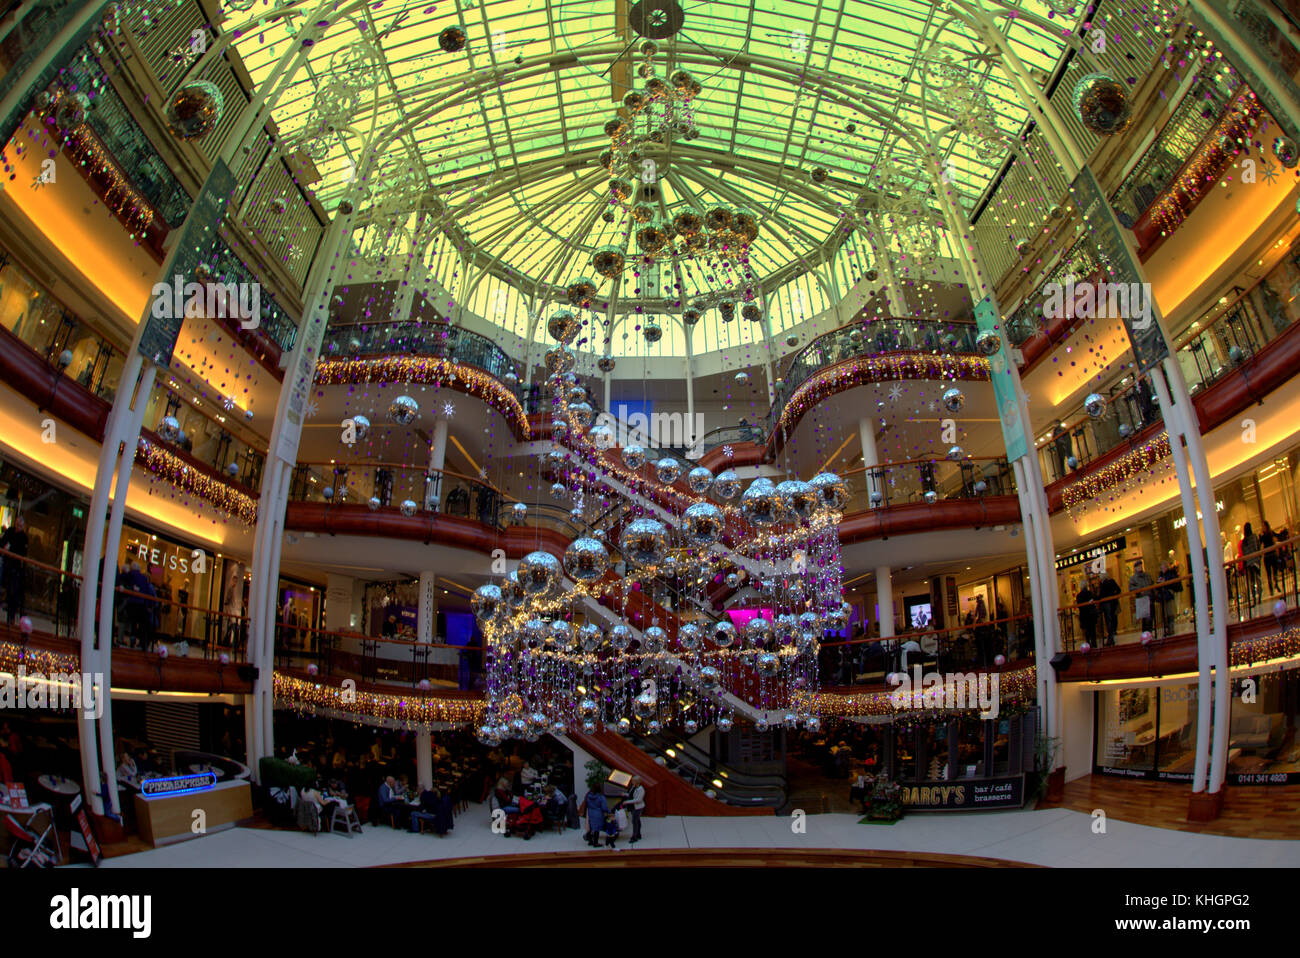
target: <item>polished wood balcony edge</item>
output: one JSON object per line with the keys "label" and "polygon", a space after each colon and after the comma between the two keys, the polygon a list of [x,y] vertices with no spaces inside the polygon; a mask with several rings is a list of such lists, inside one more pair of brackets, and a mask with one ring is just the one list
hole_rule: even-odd
{"label": "polished wood balcony edge", "polygon": [[610,854],[602,850],[579,850],[480,856],[431,860],[375,866],[385,868],[539,868],[555,867],[636,868],[857,868],[870,867],[893,868],[1035,868],[1044,866],[987,857],[946,853],[870,850],[791,848],[697,848],[662,849],[631,848],[624,854]]}

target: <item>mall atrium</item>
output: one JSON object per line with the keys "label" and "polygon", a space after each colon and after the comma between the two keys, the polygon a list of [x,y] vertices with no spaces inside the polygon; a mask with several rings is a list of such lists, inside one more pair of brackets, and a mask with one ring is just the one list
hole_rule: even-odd
{"label": "mall atrium", "polygon": [[[1284,0],[762,0],[41,0],[9,4],[0,21],[0,562],[0,780],[7,865],[355,864],[560,863],[786,864],[793,853],[832,864],[1250,865],[1300,863],[1300,589],[1294,540],[1300,532],[1300,7]],[[1098,809],[1118,840],[1095,844]]]}

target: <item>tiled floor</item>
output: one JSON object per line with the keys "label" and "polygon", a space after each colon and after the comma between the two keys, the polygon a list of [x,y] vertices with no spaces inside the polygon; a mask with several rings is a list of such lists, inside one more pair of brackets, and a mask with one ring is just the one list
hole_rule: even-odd
{"label": "tiled floor", "polygon": [[[645,819],[642,843],[631,849],[622,840],[616,851],[592,850],[591,855],[635,856],[642,848],[842,848],[963,854],[1052,866],[1181,867],[1185,866],[1252,867],[1300,866],[1300,842],[1236,838],[1157,828],[1109,819],[1105,834],[1094,834],[1090,814],[1061,808],[1036,811],[915,814],[892,826],[859,825],[856,814],[807,815],[804,833],[796,832],[790,817],[684,818]],[[584,849],[579,832],[541,833],[529,841],[492,834],[486,811],[476,805],[457,818],[456,829],[445,840],[370,826],[357,837],[264,829],[233,829],[159,849],[107,860],[101,867],[364,867],[434,859]]]}

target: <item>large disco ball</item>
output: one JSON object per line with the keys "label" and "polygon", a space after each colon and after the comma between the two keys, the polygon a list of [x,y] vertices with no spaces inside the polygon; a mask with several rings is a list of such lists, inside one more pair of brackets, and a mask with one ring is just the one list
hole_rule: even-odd
{"label": "large disco ball", "polygon": [[965,396],[961,389],[955,387],[951,387],[943,393],[941,400],[943,406],[949,413],[959,413],[964,406]]}
{"label": "large disco ball", "polygon": [[701,687],[707,690],[713,690],[719,687],[721,679],[720,671],[715,666],[705,666],[698,671],[698,679]]}
{"label": "large disco ball", "polygon": [[998,333],[993,330],[984,330],[979,333],[976,338],[975,343],[978,352],[987,357],[995,355],[1001,348],[1001,339]]}
{"label": "large disco ball", "polygon": [[608,245],[598,248],[593,255],[592,264],[595,271],[603,277],[612,278],[622,273],[625,266],[625,255],[617,246]]}
{"label": "large disco ball", "polygon": [[780,666],[780,659],[775,653],[769,652],[763,652],[757,656],[755,663],[756,667],[760,674],[767,676],[773,676],[778,673]]}
{"label": "large disco ball", "polygon": [[414,422],[419,414],[419,404],[410,396],[402,395],[394,399],[388,408],[388,417],[394,423],[400,426],[406,426]]}
{"label": "large disco ball", "polygon": [[371,424],[369,420],[366,416],[357,414],[351,417],[354,427],[356,440],[361,441],[365,440],[369,434]]}
{"label": "large disco ball", "polygon": [[702,317],[702,310],[695,308],[688,308],[683,311],[681,318],[684,324],[689,327],[696,325]]}
{"label": "large disco ball", "polygon": [[818,493],[810,483],[795,479],[784,481],[777,485],[776,490],[781,499],[785,512],[801,520],[811,519],[818,508],[820,503]]}
{"label": "large disco ball", "polygon": [[840,511],[848,501],[850,495],[847,482],[835,473],[824,472],[818,474],[811,479],[808,484],[814,491],[821,508],[832,511]]}
{"label": "large disco ball", "polygon": [[547,328],[550,335],[559,342],[567,345],[581,329],[581,322],[571,312],[563,311],[551,317],[548,321]]}
{"label": "large disco ball", "polygon": [[707,493],[714,480],[713,474],[707,467],[697,466],[689,471],[687,475],[687,483],[692,492],[702,495]]}
{"label": "large disco ball", "polygon": [[710,633],[710,639],[714,645],[721,649],[731,648],[736,639],[736,627],[728,620],[724,619],[714,623]]}
{"label": "large disco ball", "polygon": [[413,517],[416,513],[418,507],[415,501],[408,499],[402,501],[399,507],[401,514],[407,517]]}
{"label": "large disco ball", "polygon": [[662,561],[667,551],[667,531],[664,525],[657,520],[644,517],[634,520],[626,526],[620,537],[619,547],[628,560],[637,565],[655,565]]}
{"label": "large disco ball", "polygon": [[656,653],[662,650],[667,639],[667,632],[661,627],[656,625],[648,628],[643,631],[641,639],[641,646],[647,652],[652,653]]}
{"label": "large disco ball", "polygon": [[527,647],[531,649],[540,648],[546,639],[548,632],[548,624],[540,618],[530,618],[525,624],[523,630],[523,638]]}
{"label": "large disco ball", "polygon": [[467,43],[467,34],[465,30],[456,24],[445,28],[439,33],[438,40],[439,46],[444,52],[453,53],[463,50]]}
{"label": "large disco ball", "polygon": [[213,83],[203,80],[194,80],[183,84],[169,97],[164,109],[164,114],[170,129],[174,135],[182,139],[192,139],[202,137],[216,127],[224,113],[224,98],[220,89]]}
{"label": "large disco ball", "polygon": [[603,636],[599,627],[592,623],[586,623],[579,630],[579,639],[580,645],[583,651],[589,653],[594,652],[600,645],[603,640]]}
{"label": "large disco ball", "polygon": [[55,119],[58,126],[65,131],[74,130],[85,122],[90,103],[85,93],[66,93],[59,98],[55,113]]}
{"label": "large disco ball", "polygon": [[771,525],[777,523],[784,517],[785,510],[782,498],[770,480],[760,477],[754,481],[742,495],[739,504],[743,516],[749,521],[757,525]]}
{"label": "large disco ball", "polygon": [[610,642],[612,647],[618,651],[624,651],[629,647],[633,638],[632,631],[627,625],[620,624],[613,627],[610,632]]}
{"label": "large disco ball", "polygon": [[1300,160],[1300,149],[1292,138],[1280,136],[1273,140],[1272,148],[1275,155],[1284,168],[1295,168]]}
{"label": "large disco ball", "polygon": [[734,301],[728,299],[718,302],[717,307],[720,318],[724,322],[730,322],[734,319],[735,305]]}
{"label": "large disco ball", "polygon": [[589,426],[594,416],[594,410],[591,405],[585,402],[568,404],[567,411],[570,422],[575,428],[584,429]]}
{"label": "large disco ball", "polygon": [[798,622],[794,615],[789,613],[781,613],[776,618],[774,625],[774,631],[778,641],[783,645],[789,645],[793,643],[799,631]]}
{"label": "large disco ball", "polygon": [[610,356],[602,356],[597,363],[598,369],[603,373],[608,373],[614,371],[617,362]]}
{"label": "large disco ball", "polygon": [[531,595],[541,595],[553,591],[560,583],[562,575],[562,568],[559,560],[548,552],[534,551],[523,558],[517,570],[518,579],[525,592]]}
{"label": "large disco ball", "polygon": [[173,416],[167,415],[160,422],[157,431],[159,438],[165,442],[172,443],[176,442],[179,438],[181,432],[181,428],[177,419]]}
{"label": "large disco ball", "polygon": [[649,718],[655,713],[657,705],[656,698],[647,691],[639,694],[633,701],[633,712],[638,718],[645,719]]}
{"label": "large disco ball", "polygon": [[740,492],[741,482],[735,470],[727,469],[717,475],[713,484],[713,492],[724,500],[731,500]]}
{"label": "large disco ball", "polygon": [[744,638],[747,645],[752,648],[763,648],[772,640],[774,633],[772,623],[761,615],[756,615],[747,622],[744,627]]}
{"label": "large disco ball", "polygon": [[570,647],[574,639],[574,633],[572,624],[561,619],[552,620],[549,630],[549,637],[560,647],[566,649]]}
{"label": "large disco ball", "polygon": [[607,550],[603,543],[591,537],[585,537],[574,540],[565,551],[563,566],[565,570],[572,579],[580,581],[589,581],[601,578],[609,568],[610,558]]}
{"label": "large disco ball", "polygon": [[583,277],[568,284],[566,291],[570,305],[582,308],[590,308],[597,291],[597,284],[590,279]]}
{"label": "large disco ball", "polygon": [[504,601],[501,588],[494,584],[485,584],[476,590],[471,600],[472,609],[477,619],[481,623],[497,618],[504,610]]}
{"label": "large disco ball", "polygon": [[663,457],[655,465],[657,480],[662,484],[670,485],[676,482],[681,476],[683,470],[681,464],[675,459],[671,457]]}
{"label": "large disco ball", "polygon": [[1101,418],[1105,414],[1107,404],[1105,398],[1098,393],[1091,393],[1086,398],[1084,402],[1084,408],[1090,418],[1095,419]]}
{"label": "large disco ball", "polygon": [[709,502],[699,502],[691,505],[683,513],[681,527],[684,538],[691,545],[697,547],[709,546],[719,541],[724,531],[725,518],[720,508]]}
{"label": "large disco ball", "polygon": [[677,640],[680,647],[685,650],[690,651],[696,648],[703,637],[703,633],[700,627],[694,623],[686,623],[679,627],[677,635]]}
{"label": "large disco ball", "polygon": [[642,329],[643,336],[647,343],[656,343],[662,338],[663,332],[662,327],[653,321],[647,321]]}
{"label": "large disco ball", "polygon": [[647,454],[644,448],[636,444],[626,446],[623,450],[622,457],[625,465],[632,470],[638,470],[644,465],[647,459]]}
{"label": "large disco ball", "polygon": [[548,374],[555,375],[566,373],[573,369],[576,361],[573,352],[564,346],[556,346],[544,353],[544,361]]}
{"label": "large disco ball", "polygon": [[1125,130],[1133,119],[1129,92],[1124,85],[1105,73],[1090,73],[1081,78],[1075,86],[1072,99],[1075,111],[1083,125],[1098,136],[1112,136]]}

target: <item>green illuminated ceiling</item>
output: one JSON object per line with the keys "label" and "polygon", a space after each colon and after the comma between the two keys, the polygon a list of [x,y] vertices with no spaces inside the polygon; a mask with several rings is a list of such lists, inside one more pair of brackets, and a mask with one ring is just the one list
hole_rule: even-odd
{"label": "green illuminated ceiling", "polygon": [[[626,243],[626,221],[602,222],[608,175],[594,160],[610,143],[603,132],[640,62],[625,0],[424,0],[340,5],[320,16],[305,6],[246,30],[236,46],[256,84],[263,83],[308,21],[332,21],[273,112],[282,134],[291,144],[309,139],[322,179],[315,187],[328,210],[349,190],[368,143],[380,153],[379,169],[366,180],[369,204],[389,205],[392,223],[436,195],[439,219],[477,263],[530,289],[587,274],[590,250],[604,243]],[[786,279],[815,264],[842,240],[842,212],[875,188],[872,170],[886,158],[921,181],[919,156],[896,132],[904,126],[922,138],[949,125],[951,104],[931,94],[923,108],[923,87],[940,52],[947,55],[987,97],[1000,131],[1018,135],[1028,116],[1006,78],[990,66],[984,45],[937,4],[908,0],[767,0],[758,3],[685,2],[683,30],[659,43],[658,75],[685,66],[704,84],[695,106],[700,138],[677,144],[662,188],[667,213],[679,206],[744,205],[758,212],[763,226],[750,258],[760,283]],[[1073,25],[1039,2],[985,4],[1032,79],[1041,84],[1054,70],[1066,46],[1060,31]],[[974,206],[1006,154],[978,154],[969,139],[948,133],[938,143],[964,206]],[[342,116],[322,118],[316,93],[333,80],[347,88]],[[438,47],[438,32],[456,23],[469,35],[466,50],[447,54]],[[814,166],[829,170],[830,182],[816,187],[807,175]],[[687,283],[695,293],[708,291],[700,278]],[[366,69],[339,69],[345,56]]]}

